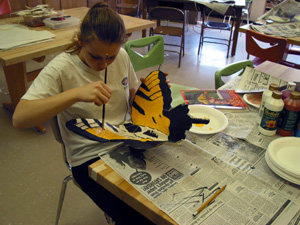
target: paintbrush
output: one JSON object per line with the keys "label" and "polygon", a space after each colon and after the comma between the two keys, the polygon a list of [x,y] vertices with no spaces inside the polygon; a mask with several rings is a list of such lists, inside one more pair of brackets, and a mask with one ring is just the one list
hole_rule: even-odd
{"label": "paintbrush", "polygon": [[[108,58],[108,54],[106,54],[105,69],[104,83],[106,84],[107,82],[107,68]],[[102,130],[104,130],[105,115],[105,104],[103,104],[102,120]]]}

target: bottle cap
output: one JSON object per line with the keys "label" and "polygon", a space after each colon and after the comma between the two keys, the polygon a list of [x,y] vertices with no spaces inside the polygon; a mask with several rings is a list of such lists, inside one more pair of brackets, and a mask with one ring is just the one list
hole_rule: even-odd
{"label": "bottle cap", "polygon": [[276,90],[274,90],[272,94],[272,97],[276,99],[282,99],[282,93],[280,91]]}
{"label": "bottle cap", "polygon": [[269,90],[274,91],[274,90],[278,90],[279,86],[277,84],[273,83],[271,83],[269,87]]}
{"label": "bottle cap", "polygon": [[300,93],[295,91],[292,91],[290,94],[290,99],[295,100],[296,100],[300,99]]}

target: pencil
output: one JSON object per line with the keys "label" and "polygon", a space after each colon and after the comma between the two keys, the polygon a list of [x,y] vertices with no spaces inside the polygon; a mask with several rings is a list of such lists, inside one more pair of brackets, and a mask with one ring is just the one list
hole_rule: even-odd
{"label": "pencil", "polygon": [[220,189],[207,201],[195,212],[193,214],[194,217],[198,214],[212,201],[226,188],[226,185],[224,186]]}
{"label": "pencil", "polygon": [[[105,69],[104,83],[106,84],[107,82],[107,68],[108,58],[108,54],[106,54]],[[103,104],[102,120],[102,130],[104,130],[105,115],[105,104]]]}

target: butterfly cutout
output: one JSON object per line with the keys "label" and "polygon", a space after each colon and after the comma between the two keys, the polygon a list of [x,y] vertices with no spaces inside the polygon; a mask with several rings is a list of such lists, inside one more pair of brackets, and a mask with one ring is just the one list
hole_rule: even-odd
{"label": "butterfly cutout", "polygon": [[76,133],[86,138],[104,143],[107,142],[122,142],[127,145],[140,149],[144,149],[151,148],[168,141],[175,142],[185,138],[185,131],[190,129],[193,120],[188,114],[189,110],[187,105],[179,105],[176,107],[171,109],[171,103],[172,101],[170,89],[166,81],[166,77],[164,73],[158,70],[150,73],[141,84],[136,94],[132,105],[131,118],[132,122],[126,120],[123,124],[116,126],[106,122],[103,130],[102,128],[102,124],[98,119],[88,118],[80,118],[71,120],[66,123],[67,128]]}

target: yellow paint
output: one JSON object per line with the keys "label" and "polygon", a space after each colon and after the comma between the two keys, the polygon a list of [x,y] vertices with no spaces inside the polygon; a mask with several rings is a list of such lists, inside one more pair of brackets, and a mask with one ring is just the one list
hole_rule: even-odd
{"label": "yellow paint", "polygon": [[146,114],[144,115],[140,114],[133,106],[132,111],[132,119],[133,123],[159,130],[169,136],[170,119],[163,115],[163,105],[164,103],[162,93],[159,86],[158,71],[154,71],[151,76],[146,77],[148,78],[145,83],[149,89],[149,91],[140,88],[140,90],[146,95],[150,97],[151,101],[147,101],[147,100],[138,96],[135,96],[135,102],[143,109]]}
{"label": "yellow paint", "polygon": [[112,132],[108,129],[96,128],[89,128],[84,131],[86,131],[98,137],[103,138],[109,140],[122,140],[127,139],[134,140],[138,140],[142,142],[150,141],[154,141],[151,139],[140,139],[138,138],[134,139],[122,136],[119,135]]}

